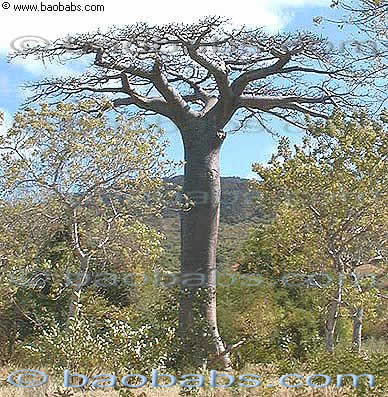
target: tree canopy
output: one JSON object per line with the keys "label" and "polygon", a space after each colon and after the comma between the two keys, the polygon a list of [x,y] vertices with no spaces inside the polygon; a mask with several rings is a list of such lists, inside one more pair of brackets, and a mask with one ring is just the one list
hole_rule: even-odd
{"label": "tree canopy", "polygon": [[33,56],[44,61],[56,60],[65,63],[85,56],[92,61],[88,71],[77,77],[47,79],[28,85],[35,90],[31,102],[47,97],[56,97],[62,99],[93,97],[97,95],[113,95],[113,108],[135,105],[147,114],[160,114],[170,119],[181,129],[198,119],[206,119],[215,123],[217,129],[221,130],[238,110],[241,124],[252,118],[263,124],[269,115],[301,125],[300,114],[327,118],[332,107],[345,110],[354,105],[369,105],[378,99],[369,95],[376,83],[376,74],[365,69],[365,61],[356,57],[347,57],[332,48],[326,39],[308,32],[270,35],[260,28],[235,27],[226,19],[219,17],[208,17],[192,24],[149,25],[143,22],[123,27],[113,27],[107,31],[75,35],[56,40],[52,45],[45,47],[33,47],[11,57],[26,57]]}

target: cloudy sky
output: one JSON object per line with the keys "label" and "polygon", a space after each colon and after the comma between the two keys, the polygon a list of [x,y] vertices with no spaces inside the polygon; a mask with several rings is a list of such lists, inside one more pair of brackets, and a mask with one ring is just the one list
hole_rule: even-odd
{"label": "cloudy sky", "polygon": [[[26,98],[27,93],[21,88],[22,83],[50,76],[70,74],[74,72],[70,66],[52,65],[42,65],[39,61],[27,60],[18,60],[8,64],[6,55],[14,49],[27,44],[34,45],[34,40],[50,41],[70,33],[92,31],[99,27],[107,27],[111,25],[129,24],[140,21],[155,23],[182,22],[190,23],[201,17],[208,15],[219,15],[231,17],[234,23],[258,26],[263,26],[270,32],[308,30],[321,34],[334,41],[338,41],[339,36],[346,34],[333,25],[314,26],[312,18],[321,15],[332,16],[337,12],[329,8],[331,0],[240,0],[236,2],[222,0],[197,0],[192,2],[173,0],[168,1],[154,0],[141,1],[105,0],[76,0],[71,3],[83,6],[89,5],[104,5],[104,11],[63,12],[21,11],[19,7],[29,5],[40,5],[41,1],[21,0],[0,1],[0,109],[5,113],[8,126],[12,119],[12,116]],[[230,135],[224,145],[222,153],[222,176],[252,177],[251,168],[252,162],[266,162],[276,147],[276,141],[266,133],[258,130]],[[171,143],[169,154],[173,159],[181,160],[183,154],[182,145],[174,127],[167,124],[162,124],[167,130],[167,136]],[[273,124],[297,143],[301,135],[291,129],[285,129],[278,124]],[[42,0],[44,5],[71,4],[65,1]]]}

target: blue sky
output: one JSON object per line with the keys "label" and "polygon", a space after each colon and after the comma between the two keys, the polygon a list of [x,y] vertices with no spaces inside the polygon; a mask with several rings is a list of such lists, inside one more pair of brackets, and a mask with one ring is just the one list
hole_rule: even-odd
{"label": "blue sky", "polygon": [[[95,30],[96,27],[117,24],[131,23],[144,20],[154,23],[166,23],[172,21],[192,22],[201,16],[215,14],[233,17],[233,22],[266,27],[269,32],[307,30],[326,36],[335,45],[342,40],[349,38],[348,32],[340,30],[333,24],[314,25],[312,19],[319,15],[336,16],[338,12],[329,8],[330,0],[240,0],[238,10],[234,2],[197,0],[188,10],[187,2],[173,0],[166,3],[151,0],[137,5],[131,2],[91,0],[85,3],[91,4],[104,4],[105,12],[87,13],[38,13],[16,12],[11,7],[16,4],[36,4],[41,3],[36,1],[10,0],[11,8],[7,10],[0,9],[0,24],[2,28],[0,43],[0,109],[5,113],[8,126],[12,119],[12,115],[24,101],[27,93],[21,89],[22,83],[36,80],[53,75],[72,74],[74,66],[48,65],[44,67],[40,62],[31,60],[19,60],[10,64],[6,60],[7,53],[12,50],[9,43],[20,37],[27,36],[38,36],[50,41],[69,33]],[[228,135],[223,147],[221,160],[222,176],[254,177],[250,167],[253,162],[266,162],[275,150],[277,142],[274,138],[258,127],[244,132]],[[177,130],[168,122],[162,122],[167,132],[167,137],[171,143],[168,153],[170,158],[177,160],[183,160],[183,149]],[[277,131],[289,136],[294,143],[300,142],[301,132],[274,121],[273,126]],[[50,4],[59,3],[52,0]],[[79,5],[86,1],[78,1]],[[77,69],[83,65],[77,65]]]}

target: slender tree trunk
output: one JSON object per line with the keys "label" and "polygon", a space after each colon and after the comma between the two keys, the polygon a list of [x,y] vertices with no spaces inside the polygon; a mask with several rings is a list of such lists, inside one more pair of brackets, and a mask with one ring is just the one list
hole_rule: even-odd
{"label": "slender tree trunk", "polygon": [[[203,366],[211,356],[219,356],[225,369],[231,367],[229,355],[225,354],[225,347],[218,332],[216,304],[216,252],[219,223],[221,190],[220,177],[220,151],[224,136],[214,128],[205,126],[188,129],[182,132],[185,151],[185,167],[183,192],[197,204],[188,211],[182,211],[181,218],[181,256],[182,294],[180,308],[180,333],[183,339],[183,351],[186,359],[190,358],[192,365]],[[193,279],[193,274],[200,276],[197,283],[188,281]]]}
{"label": "slender tree trunk", "polygon": [[67,281],[71,283],[70,284],[71,292],[68,313],[68,322],[71,317],[75,319],[79,317],[80,309],[80,304],[82,289],[88,283],[90,275],[89,272],[89,261],[87,257],[83,257],[81,261],[81,268],[79,273],[77,279],[73,280],[73,279]]}
{"label": "slender tree trunk", "polygon": [[334,352],[335,346],[335,339],[334,341],[336,327],[339,314],[342,301],[343,288],[344,280],[343,274],[340,274],[335,298],[329,303],[325,328],[326,345],[326,349],[330,352]]}
{"label": "slender tree trunk", "polygon": [[353,351],[359,353],[361,352],[362,327],[363,317],[363,307],[361,306],[357,308],[356,309],[354,314],[353,325],[353,332],[352,343]]}
{"label": "slender tree trunk", "polygon": [[87,254],[82,250],[80,242],[79,229],[77,207],[72,207],[70,214],[72,222],[72,242],[74,246],[74,254],[78,257],[80,264],[80,271],[78,274],[78,280],[68,280],[71,289],[71,293],[68,314],[68,323],[71,318],[78,318],[80,310],[80,304],[82,288],[84,286],[88,283],[90,277],[89,270],[89,258]]}

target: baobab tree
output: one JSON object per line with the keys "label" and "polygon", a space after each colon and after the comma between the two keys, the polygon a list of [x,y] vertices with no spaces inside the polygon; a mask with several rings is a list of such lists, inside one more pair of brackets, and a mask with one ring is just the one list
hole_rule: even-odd
{"label": "baobab tree", "polygon": [[[44,61],[57,60],[64,62],[90,56],[91,66],[85,73],[76,77],[51,78],[27,85],[35,91],[28,103],[50,97],[62,101],[109,96],[114,110],[135,108],[145,114],[166,116],[178,129],[183,142],[185,163],[183,192],[195,201],[195,206],[181,215],[181,264],[182,280],[185,276],[202,275],[205,281],[184,283],[180,309],[180,331],[185,337],[182,347],[188,357],[195,357],[201,364],[210,357],[219,357],[225,367],[230,367],[229,348],[225,346],[219,334],[216,315],[216,251],[220,205],[220,151],[227,134],[228,123],[234,116],[242,130],[248,120],[253,120],[268,129],[268,117],[273,117],[301,127],[305,116],[327,118],[335,106],[345,111],[363,103],[367,105],[367,95],[372,92],[374,76],[365,71],[361,63],[344,61],[323,38],[306,32],[270,35],[261,28],[236,27],[223,17],[208,17],[191,24],[172,24],[151,26],[145,23],[113,27],[107,31],[73,35],[57,40],[48,46],[30,48],[13,56],[18,57],[34,56]],[[96,100],[96,111],[101,112],[109,109],[99,107]],[[369,90],[366,94],[362,84],[369,84]],[[201,200],[195,199],[199,192],[203,193]],[[205,319],[206,329],[199,325]]]}

